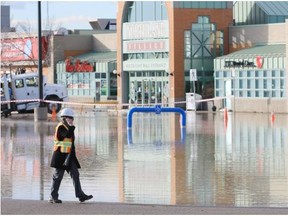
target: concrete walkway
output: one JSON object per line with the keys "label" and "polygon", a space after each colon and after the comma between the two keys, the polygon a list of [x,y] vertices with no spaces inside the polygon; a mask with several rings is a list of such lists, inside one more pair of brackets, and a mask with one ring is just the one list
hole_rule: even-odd
{"label": "concrete walkway", "polygon": [[195,215],[193,214],[199,215],[203,214],[212,215],[219,214],[224,215],[228,214],[244,215],[251,214],[260,215],[288,215],[288,208],[250,208],[238,207],[240,208],[232,207],[194,207],[182,205],[181,206],[163,205],[147,205],[133,204],[111,203],[101,203],[90,201],[83,203],[68,201],[61,204],[52,204],[47,201],[27,200],[16,200],[1,198],[1,214],[7,215],[10,214],[22,215],[26,214],[37,215],[164,215]]}

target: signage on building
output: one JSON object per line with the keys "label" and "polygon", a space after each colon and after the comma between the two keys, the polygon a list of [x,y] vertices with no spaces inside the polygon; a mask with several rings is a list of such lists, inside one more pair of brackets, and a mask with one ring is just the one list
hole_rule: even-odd
{"label": "signage on building", "polygon": [[197,70],[195,69],[190,69],[190,81],[197,81]]}
{"label": "signage on building", "polygon": [[[38,38],[19,38],[15,39],[1,39],[1,61],[13,61],[38,60]],[[46,38],[47,37],[42,37],[42,59],[45,59],[47,51],[48,46],[48,42]]]}
{"label": "signage on building", "polygon": [[143,60],[137,59],[139,60],[128,60],[123,62],[123,70],[126,71],[143,71],[158,70],[162,70],[166,71],[169,66],[168,59],[155,59]]}
{"label": "signage on building", "polygon": [[263,57],[261,56],[257,56],[256,58],[256,62],[257,68],[261,69],[263,65],[264,61]]}
{"label": "signage on building", "polygon": [[169,50],[169,43],[168,39],[161,39],[159,40],[146,40],[128,41],[123,41],[123,53],[137,53],[156,52],[168,52]]}
{"label": "signage on building", "polygon": [[82,61],[78,59],[77,58],[75,62],[72,62],[71,58],[67,58],[65,61],[66,72],[91,72],[95,71],[94,65],[86,61]]}
{"label": "signage on building", "polygon": [[169,33],[168,22],[167,20],[165,21],[160,21],[146,22],[126,23],[123,24],[123,40],[147,39],[156,38],[169,38]]}
{"label": "signage on building", "polygon": [[234,60],[227,60],[229,61],[225,61],[225,63],[224,67],[232,68],[247,67],[255,67],[255,66],[254,62],[253,62],[246,60],[238,60],[240,61]]}

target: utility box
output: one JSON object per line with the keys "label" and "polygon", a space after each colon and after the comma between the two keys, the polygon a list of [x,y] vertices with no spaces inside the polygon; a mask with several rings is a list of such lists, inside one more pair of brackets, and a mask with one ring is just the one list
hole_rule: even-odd
{"label": "utility box", "polygon": [[186,110],[197,110],[198,106],[199,108],[200,103],[198,102],[195,103],[195,99],[197,102],[197,100],[201,100],[202,98],[202,96],[198,94],[197,95],[196,93],[194,98],[194,93],[186,93]]}

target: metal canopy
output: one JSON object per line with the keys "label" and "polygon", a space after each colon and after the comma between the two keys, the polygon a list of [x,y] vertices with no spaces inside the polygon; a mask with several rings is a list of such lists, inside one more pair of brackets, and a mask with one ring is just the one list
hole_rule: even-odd
{"label": "metal canopy", "polygon": [[254,47],[241,50],[234,52],[224,56],[219,57],[216,59],[231,58],[244,58],[255,57],[260,55],[264,57],[286,57],[286,44],[278,44],[276,45],[264,45],[260,46],[260,45]]}
{"label": "metal canopy", "polygon": [[263,11],[264,12],[269,16],[288,16],[288,2],[286,1],[256,1],[256,3]]}
{"label": "metal canopy", "polygon": [[[79,59],[83,61],[93,62],[100,63],[111,62],[116,61],[116,52],[90,52],[80,55],[74,56],[71,58],[75,59]],[[64,63],[64,61],[61,62]],[[60,61],[59,63],[61,63]]]}

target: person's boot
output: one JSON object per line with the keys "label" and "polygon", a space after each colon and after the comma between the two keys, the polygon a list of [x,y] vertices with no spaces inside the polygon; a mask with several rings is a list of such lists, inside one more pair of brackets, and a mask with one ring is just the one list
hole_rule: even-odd
{"label": "person's boot", "polygon": [[92,195],[88,195],[84,194],[83,196],[79,197],[79,201],[82,202],[84,202],[93,198],[93,196]]}
{"label": "person's boot", "polygon": [[51,203],[62,203],[62,200],[61,200],[57,198],[55,199],[51,197],[49,199],[50,204]]}

